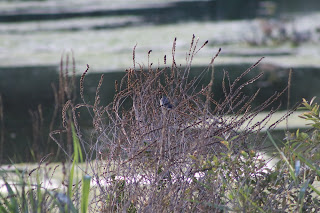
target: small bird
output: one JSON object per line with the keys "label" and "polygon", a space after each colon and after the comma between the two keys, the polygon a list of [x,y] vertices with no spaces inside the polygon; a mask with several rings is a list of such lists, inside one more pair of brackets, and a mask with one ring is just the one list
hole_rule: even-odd
{"label": "small bird", "polygon": [[172,105],[167,97],[163,95],[161,99],[160,100],[160,106],[163,106],[169,109],[172,109],[173,107],[173,105]]}

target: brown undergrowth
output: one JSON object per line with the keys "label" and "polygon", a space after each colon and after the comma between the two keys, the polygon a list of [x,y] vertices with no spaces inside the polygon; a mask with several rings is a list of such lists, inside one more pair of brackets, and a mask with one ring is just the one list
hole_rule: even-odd
{"label": "brown undergrowth", "polygon": [[[99,209],[105,212],[118,212],[124,210],[131,212],[182,212],[208,211],[215,212],[238,209],[242,205],[248,205],[247,211],[254,210],[261,200],[256,195],[264,189],[259,184],[266,180],[263,176],[265,165],[264,161],[257,159],[246,163],[248,159],[255,159],[257,147],[261,145],[262,138],[259,133],[265,126],[267,121],[278,108],[271,109],[266,117],[258,122],[253,120],[257,114],[270,108],[288,88],[276,92],[257,107],[252,107],[252,102],[259,94],[259,89],[250,95],[244,94],[243,90],[261,78],[264,73],[260,73],[248,80],[243,79],[261,62],[262,58],[235,79],[230,79],[228,71],[224,71],[222,86],[224,99],[215,100],[215,93],[212,89],[215,82],[214,62],[217,58],[221,49],[213,56],[207,68],[194,79],[189,78],[194,57],[208,42],[200,46],[199,40],[193,36],[189,50],[186,56],[186,67],[178,66],[175,58],[176,40],[174,40],[172,50],[172,64],[167,66],[167,56],[164,56],[164,68],[156,67],[151,63],[144,67],[135,61],[135,46],[133,52],[133,67],[126,70],[126,76],[119,82],[115,82],[115,96],[113,102],[105,106],[100,104],[100,88],[103,83],[103,74],[97,86],[94,104],[88,104],[83,95],[85,77],[89,69],[89,65],[80,80],[80,95],[83,103],[76,104],[71,98],[67,98],[62,110],[63,130],[51,131],[51,137],[63,149],[61,137],[63,132],[70,132],[71,125],[74,124],[87,164],[86,172],[92,175],[96,191],[91,203],[91,209]],[[91,134],[87,137],[88,130],[82,129],[78,121],[78,113],[85,108],[92,118]],[[201,85],[202,79],[209,74],[212,78],[207,85]],[[258,189],[251,189],[251,181],[255,181]],[[72,159],[69,149],[64,149],[65,153]],[[266,128],[273,129],[276,123]],[[243,187],[249,185],[247,191]],[[151,49],[148,53],[148,59],[151,53]],[[289,112],[282,120],[291,113]]]}

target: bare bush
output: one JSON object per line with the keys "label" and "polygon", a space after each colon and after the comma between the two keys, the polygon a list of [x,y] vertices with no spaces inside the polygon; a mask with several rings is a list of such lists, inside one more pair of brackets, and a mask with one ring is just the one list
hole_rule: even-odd
{"label": "bare bush", "polygon": [[[155,67],[150,62],[147,68],[135,62],[135,47],[133,51],[133,67],[127,70],[125,76],[121,81],[115,83],[116,94],[112,103],[106,106],[100,104],[100,88],[103,82],[103,74],[98,84],[94,104],[90,106],[83,97],[85,76],[90,66],[83,74],[80,81],[80,91],[83,103],[77,104],[68,101],[63,110],[64,121],[74,123],[86,157],[87,162],[98,190],[92,201],[92,208],[99,208],[105,212],[118,212],[124,210],[131,212],[183,212],[206,211],[218,212],[228,209],[235,209],[240,206],[241,199],[235,201],[228,197],[234,193],[233,189],[253,180],[260,184],[263,178],[265,162],[257,159],[248,164],[245,159],[253,159],[255,155],[255,147],[261,140],[258,133],[265,127],[266,122],[277,109],[272,109],[266,117],[258,122],[253,120],[256,115],[271,106],[285,92],[287,88],[280,92],[276,92],[264,102],[257,107],[252,107],[252,103],[259,93],[259,89],[249,96],[243,93],[244,89],[259,79],[263,72],[248,80],[243,80],[260,62],[262,58],[242,73],[239,77],[232,81],[225,70],[222,85],[224,96],[223,100],[216,100],[212,89],[214,82],[214,62],[220,53],[221,49],[214,56],[206,69],[193,79],[189,78],[193,59],[199,51],[206,45],[207,41],[199,48],[199,40],[193,36],[189,50],[186,56],[186,67],[178,66],[175,59],[176,38],[173,43],[172,54],[172,65],[168,67],[164,56],[164,68]],[[82,108],[86,108],[91,115],[93,123],[91,137],[83,137],[83,131],[78,124],[76,113]],[[201,81],[211,71],[211,79],[208,85],[201,85]],[[244,197],[243,192],[237,191],[237,197]],[[252,199],[258,199],[250,192]],[[249,205],[249,201],[243,201]],[[148,56],[152,53],[150,49]],[[269,127],[274,128],[275,124]],[[67,124],[63,125],[68,128]]]}

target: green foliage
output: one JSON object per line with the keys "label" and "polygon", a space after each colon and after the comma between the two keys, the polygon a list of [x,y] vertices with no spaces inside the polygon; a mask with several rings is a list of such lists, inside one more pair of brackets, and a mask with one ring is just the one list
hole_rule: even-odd
{"label": "green foliage", "polygon": [[277,178],[278,183],[283,184],[283,188],[289,196],[288,198],[283,200],[283,208],[290,203],[290,207],[287,207],[290,211],[303,212],[319,211],[320,206],[318,200],[320,195],[319,190],[316,186],[320,179],[320,171],[319,167],[320,159],[319,153],[320,145],[320,128],[319,105],[314,103],[315,97],[309,103],[303,98],[301,109],[306,111],[299,117],[311,123],[307,124],[313,127],[305,132],[298,130],[294,133],[288,132],[283,148],[280,149],[276,144],[269,132],[268,135],[278,152],[280,160],[277,164],[274,172]]}
{"label": "green foliage", "polygon": [[[14,175],[9,172],[5,172],[1,173],[6,189],[4,193],[0,192],[0,213],[12,212],[16,213],[21,212],[46,212],[49,210],[53,212],[59,209],[59,212],[80,212],[76,209],[81,209],[81,213],[85,213],[88,211],[91,175],[83,175],[82,184],[82,191],[80,199],[78,196],[79,193],[74,193],[74,190],[78,190],[79,187],[78,182],[78,175],[75,174],[78,163],[83,161],[80,144],[73,125],[72,124],[73,142],[74,148],[73,161],[69,173],[69,178],[68,193],[66,194],[62,192],[55,191],[51,191],[44,187],[44,182],[49,174],[41,175],[46,172],[46,168],[42,168],[41,164],[27,175],[26,176],[26,171],[19,171],[17,168]],[[74,205],[73,200],[81,200],[81,207]],[[74,188],[73,183],[74,177],[76,181]],[[13,180],[18,179],[17,182]],[[35,176],[31,175],[35,173]],[[9,178],[11,181],[7,181]]]}
{"label": "green foliage", "polygon": [[[73,143],[73,148],[74,148],[72,165],[70,170],[69,177],[68,191],[68,195],[70,199],[72,198],[74,193],[73,190],[73,184],[75,173],[74,175],[75,169],[75,167],[78,163],[83,161],[82,153],[80,143],[76,133],[75,128],[73,123],[71,123],[71,128]],[[78,189],[78,175],[76,175],[76,184],[75,189]],[[78,171],[77,169],[76,171]]]}
{"label": "green foliage", "polygon": [[[10,172],[7,173],[8,177],[4,176],[2,178],[5,184],[6,188],[6,192],[0,192],[0,212],[12,212],[16,213],[21,212],[44,212],[48,209],[54,208],[52,207],[56,205],[54,202],[55,198],[53,194],[49,193],[47,189],[43,187],[43,178],[40,173],[39,168],[35,170],[36,174],[35,180],[30,174],[26,176],[25,171],[18,171],[16,168],[15,174],[9,174]],[[11,182],[7,181],[9,175],[11,176],[10,181]],[[32,183],[35,182],[35,184]]]}
{"label": "green foliage", "polygon": [[[194,209],[199,208],[207,212],[234,211],[239,212],[244,210],[248,212],[264,212],[262,207],[266,197],[265,186],[268,180],[267,174],[271,172],[271,170],[267,168],[264,160],[257,158],[257,154],[254,151],[248,152],[241,150],[238,155],[234,155],[221,153],[219,156],[201,156],[189,155],[193,162],[194,173],[201,173],[202,178],[193,178],[193,181],[190,185],[190,189],[186,190],[186,192],[191,193],[190,203],[195,204]],[[228,141],[220,141],[230,145],[230,141],[226,143]]]}
{"label": "green foliage", "polygon": [[[76,169],[79,163],[83,162],[83,158],[82,153],[80,142],[76,132],[74,124],[71,121],[71,128],[73,143],[73,159],[72,164],[69,175],[68,194],[68,195],[71,201],[75,198],[78,200],[81,200],[81,208],[80,206],[81,213],[86,213],[88,209],[88,202],[90,190],[90,186],[91,176],[83,174],[82,183],[82,185],[81,198],[76,197],[77,194],[80,194],[78,190],[79,189],[79,185],[78,174],[79,169]],[[75,183],[75,187],[73,187],[74,175],[76,178]],[[70,206],[66,206],[66,211],[68,211],[69,207]],[[75,176],[75,171],[77,172]],[[73,191],[76,190],[76,193]]]}

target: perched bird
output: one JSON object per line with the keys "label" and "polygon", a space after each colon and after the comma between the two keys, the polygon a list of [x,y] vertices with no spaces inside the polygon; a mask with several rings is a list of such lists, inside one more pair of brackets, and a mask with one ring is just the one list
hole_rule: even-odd
{"label": "perched bird", "polygon": [[167,97],[163,95],[161,99],[160,100],[160,106],[163,106],[169,109],[172,109],[173,107],[173,105],[172,105]]}

